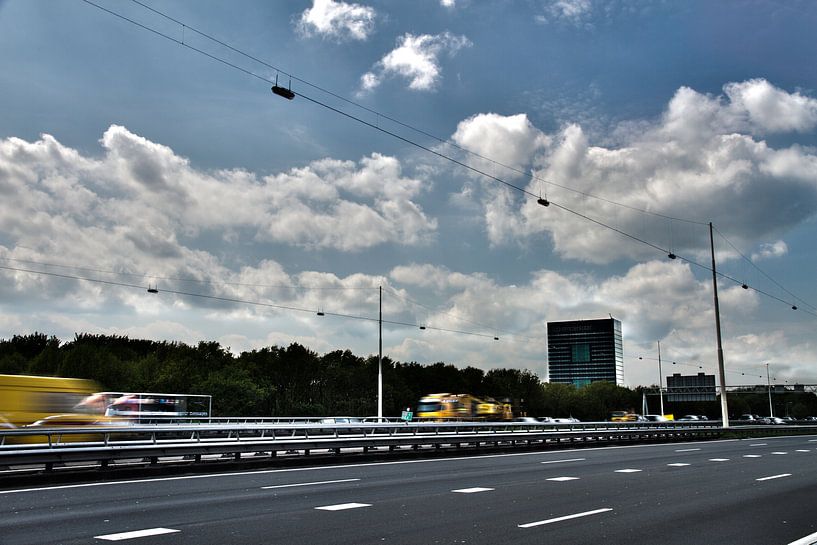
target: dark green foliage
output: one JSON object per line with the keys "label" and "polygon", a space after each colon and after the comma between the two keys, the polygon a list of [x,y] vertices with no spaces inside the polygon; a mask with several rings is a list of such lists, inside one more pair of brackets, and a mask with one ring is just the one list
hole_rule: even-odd
{"label": "dark green foliage", "polygon": [[[214,414],[224,416],[371,416],[377,413],[377,356],[359,357],[347,350],[338,350],[320,355],[299,344],[282,347],[272,346],[235,355],[216,342],[201,342],[195,346],[114,336],[81,334],[65,344],[40,332],[0,341],[0,373],[80,377],[94,379],[106,391],[212,394]],[[383,363],[385,416],[397,416],[407,407],[415,408],[420,397],[432,393],[469,393],[479,397],[511,401],[517,414],[558,417],[574,416],[583,420],[601,420],[612,410],[633,410],[640,413],[641,392],[607,383],[595,383],[578,389],[570,385],[542,383],[533,372],[516,369],[493,369],[487,372],[474,367],[460,368],[441,362],[430,365],[396,362],[385,356]],[[775,414],[799,416],[817,414],[817,397],[810,394],[775,395]],[[737,415],[747,412],[763,414],[768,413],[768,399],[762,394],[730,395],[731,411]],[[667,412],[720,415],[716,402],[695,404],[667,404]],[[649,403],[657,413],[657,397],[649,396]]]}

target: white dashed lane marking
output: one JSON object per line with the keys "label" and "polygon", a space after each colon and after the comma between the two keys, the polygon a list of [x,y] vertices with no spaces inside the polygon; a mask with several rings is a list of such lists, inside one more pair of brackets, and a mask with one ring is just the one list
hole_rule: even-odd
{"label": "white dashed lane marking", "polygon": [[347,503],[343,504],[339,504],[326,506],[316,507],[314,508],[317,510],[335,511],[351,509],[366,507],[370,507],[372,504],[358,503]]}
{"label": "white dashed lane marking", "polygon": [[743,455],[744,458],[758,458],[762,457],[762,455],[752,454],[748,454],[750,455]]}
{"label": "white dashed lane marking", "polygon": [[730,461],[730,459],[722,458],[711,458],[713,459],[709,459],[709,461],[716,462],[723,462]]}
{"label": "white dashed lane marking", "polygon": [[612,511],[612,508],[604,508],[560,517],[529,523],[517,525],[520,528],[529,528],[558,522],[592,515]]}
{"label": "white dashed lane marking", "polygon": [[667,464],[667,466],[674,467],[679,467],[688,466],[691,464],[687,463],[669,463],[671,464]]}
{"label": "white dashed lane marking", "polygon": [[808,449],[797,449],[796,452],[810,452],[810,450]]}
{"label": "white dashed lane marking", "polygon": [[468,488],[452,490],[451,492],[468,494],[472,493],[476,493],[495,490],[494,488],[476,487]]}
{"label": "white dashed lane marking", "polygon": [[164,528],[153,528],[151,529],[147,529],[120,533],[95,536],[95,539],[110,541],[119,541],[144,537],[180,532],[181,530]]}
{"label": "white dashed lane marking", "polygon": [[615,472],[620,473],[631,473],[640,472],[643,470],[639,469],[618,469],[620,470],[615,470]]}
{"label": "white dashed lane marking", "polygon": [[556,460],[539,462],[542,464],[549,464],[560,463],[569,462],[580,461],[584,461],[587,459],[583,458],[577,458],[573,459],[568,459]]}
{"label": "white dashed lane marking", "polygon": [[765,477],[755,479],[757,480],[755,481],[763,481],[770,480],[787,477],[791,476],[793,474],[784,473],[786,474],[782,474]]}
{"label": "white dashed lane marking", "polygon": [[811,545],[817,541],[817,532],[809,535],[788,544],[789,545]]}
{"label": "white dashed lane marking", "polygon": [[580,478],[576,477],[562,476],[564,477],[561,477],[549,478],[545,480],[552,481],[562,482],[564,481],[577,480]]}
{"label": "white dashed lane marking", "polygon": [[775,455],[785,455],[788,453],[786,452],[773,452],[770,454]]}
{"label": "white dashed lane marking", "polygon": [[762,446],[767,446],[767,443],[754,443],[756,444],[752,444],[748,445],[751,447]]}
{"label": "white dashed lane marking", "polygon": [[315,485],[331,484],[338,483],[358,481],[361,479],[357,478],[353,478],[351,479],[334,480],[326,481],[321,481],[301,483],[288,484],[280,485],[275,485],[260,487],[263,489],[274,489],[294,487],[299,487]]}
{"label": "white dashed lane marking", "polygon": [[686,449],[676,449],[675,452],[688,452],[699,451],[702,449],[698,448],[688,448]]}

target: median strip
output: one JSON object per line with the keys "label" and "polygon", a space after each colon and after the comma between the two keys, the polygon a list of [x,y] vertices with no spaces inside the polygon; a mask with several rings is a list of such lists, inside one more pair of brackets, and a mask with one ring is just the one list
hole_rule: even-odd
{"label": "median strip", "polygon": [[594,510],[545,520],[518,525],[519,528],[528,528],[550,524],[567,520],[588,516],[606,512],[614,510],[611,508],[603,508]]}
{"label": "median strip", "polygon": [[164,528],[153,528],[149,529],[119,533],[96,536],[93,538],[108,541],[119,541],[144,537],[180,532],[181,530]]}

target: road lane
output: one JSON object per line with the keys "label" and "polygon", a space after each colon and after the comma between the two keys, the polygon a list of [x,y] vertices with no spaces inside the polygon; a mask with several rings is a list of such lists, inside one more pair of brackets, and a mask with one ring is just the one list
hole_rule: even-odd
{"label": "road lane", "polygon": [[[697,543],[786,544],[817,530],[811,511],[817,479],[817,451],[806,437],[766,439],[768,445],[751,447],[747,441],[700,442],[680,450],[677,444],[472,457],[234,473],[207,478],[159,479],[99,486],[64,487],[0,495],[0,544],[87,543],[94,537],[158,527],[181,530],[175,534],[153,537],[151,543],[219,543],[244,542],[285,543],[449,543],[464,539],[471,543],[540,543],[544,540],[568,543]],[[364,503],[367,507],[326,513],[315,508]],[[696,541],[689,533],[677,531],[689,524],[705,533],[707,541]],[[518,528],[523,524],[554,519],[542,528]],[[595,517],[562,518],[609,508]],[[472,494],[451,492],[471,489],[494,490]],[[792,476],[762,481],[757,479],[785,474]],[[743,458],[750,451],[761,458]],[[560,477],[576,477],[572,480],[551,481]]]}

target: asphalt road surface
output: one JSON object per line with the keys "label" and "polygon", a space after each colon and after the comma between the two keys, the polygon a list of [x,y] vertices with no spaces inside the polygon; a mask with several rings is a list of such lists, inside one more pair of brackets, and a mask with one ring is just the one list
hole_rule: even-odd
{"label": "asphalt road surface", "polygon": [[430,459],[165,477],[0,490],[0,545],[90,544],[116,541],[132,544],[288,544],[299,545],[344,544],[636,544],[801,545],[817,542],[817,435],[568,450]]}

